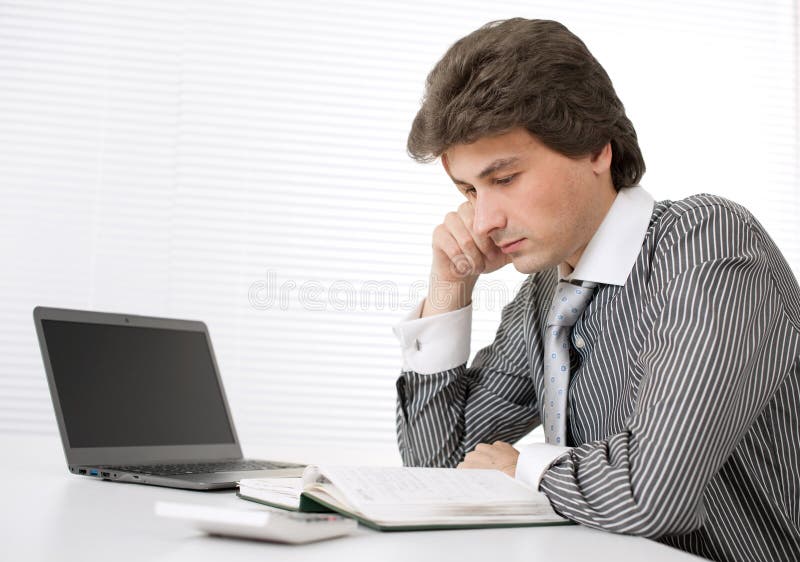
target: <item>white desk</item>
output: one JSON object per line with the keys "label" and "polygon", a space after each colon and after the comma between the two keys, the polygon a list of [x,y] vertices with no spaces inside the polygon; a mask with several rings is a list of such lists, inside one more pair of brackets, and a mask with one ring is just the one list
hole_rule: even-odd
{"label": "white desk", "polygon": [[381,533],[362,528],[356,535],[313,544],[295,546],[207,537],[177,522],[157,518],[152,511],[157,500],[180,501],[231,506],[243,505],[231,492],[193,492],[146,486],[106,482],[72,475],[67,470],[58,440],[34,436],[0,436],[0,445],[3,451],[0,520],[0,559],[11,561],[192,561],[273,561],[316,560],[330,562],[344,561],[419,562],[431,561],[532,562],[561,551],[569,551],[569,560],[659,562],[697,561],[701,559],[643,538],[614,535],[578,526],[391,533]]}

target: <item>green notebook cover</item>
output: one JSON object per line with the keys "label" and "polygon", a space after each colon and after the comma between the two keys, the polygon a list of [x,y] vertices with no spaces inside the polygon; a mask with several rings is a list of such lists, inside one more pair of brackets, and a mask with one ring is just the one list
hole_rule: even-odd
{"label": "green notebook cover", "polygon": [[327,513],[336,512],[335,510],[319,503],[303,494],[301,495],[300,500],[299,507],[290,507],[282,504],[270,502],[262,499],[250,497],[242,494],[239,490],[236,494],[239,498],[246,500],[276,508],[289,511],[309,513]]}

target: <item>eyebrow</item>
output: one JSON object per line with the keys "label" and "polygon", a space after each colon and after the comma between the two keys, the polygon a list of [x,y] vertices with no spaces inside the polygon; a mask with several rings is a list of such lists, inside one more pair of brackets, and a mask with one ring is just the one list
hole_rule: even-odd
{"label": "eyebrow", "polygon": [[[483,179],[496,172],[516,165],[520,159],[519,157],[510,157],[508,158],[503,158],[495,160],[491,163],[478,174],[478,179]],[[452,178],[455,183],[463,185],[469,185],[469,183],[455,178]]]}

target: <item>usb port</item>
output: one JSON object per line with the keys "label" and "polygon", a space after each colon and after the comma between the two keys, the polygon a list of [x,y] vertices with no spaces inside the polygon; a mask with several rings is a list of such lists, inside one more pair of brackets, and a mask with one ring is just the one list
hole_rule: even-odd
{"label": "usb port", "polygon": [[101,472],[101,476],[104,477],[108,477],[110,476],[109,472]]}
{"label": "usb port", "polygon": [[79,469],[79,474],[84,475],[88,474],[87,473],[86,469]]}
{"label": "usb port", "polygon": [[90,470],[89,474],[93,476],[97,476],[98,474],[98,470],[94,469]]}

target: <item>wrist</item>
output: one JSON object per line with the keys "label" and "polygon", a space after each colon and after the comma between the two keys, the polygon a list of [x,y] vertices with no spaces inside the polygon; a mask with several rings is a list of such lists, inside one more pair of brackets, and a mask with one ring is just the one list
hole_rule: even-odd
{"label": "wrist", "polygon": [[471,303],[472,295],[478,276],[467,276],[458,280],[449,280],[441,278],[435,275],[431,276],[428,293],[422,310],[421,317],[425,317],[454,311],[463,308]]}

